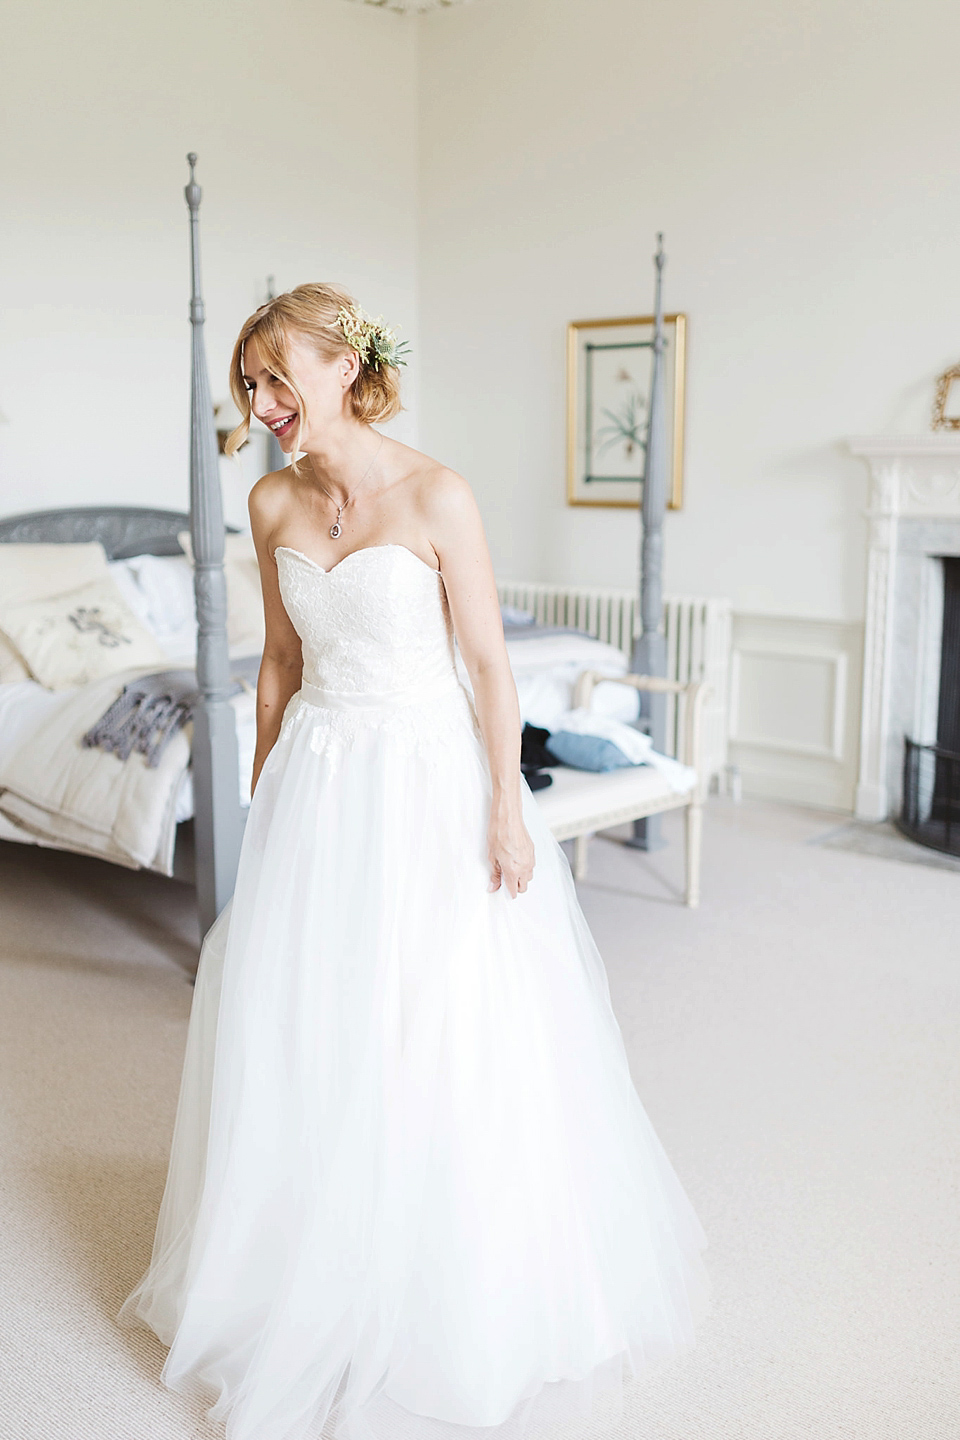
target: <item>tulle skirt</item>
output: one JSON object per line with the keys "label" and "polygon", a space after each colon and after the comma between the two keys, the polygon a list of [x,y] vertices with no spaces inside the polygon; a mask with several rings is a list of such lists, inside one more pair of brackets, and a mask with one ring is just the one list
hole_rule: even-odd
{"label": "tulle skirt", "polygon": [[486,840],[491,781],[471,701],[456,683],[405,705],[329,695],[306,684],[290,705],[251,806],[234,899],[205,939],[197,979],[170,1164],[150,1268],[120,1317],[147,1323],[170,1349],[162,1375],[167,1386],[204,1395],[232,1440],[515,1440],[619,1398],[624,1383],[689,1345],[706,1293],[701,1228],[636,1096],[600,957],[580,911],[567,861],[524,784],[524,817],[536,848],[536,873],[525,895],[490,892]]}

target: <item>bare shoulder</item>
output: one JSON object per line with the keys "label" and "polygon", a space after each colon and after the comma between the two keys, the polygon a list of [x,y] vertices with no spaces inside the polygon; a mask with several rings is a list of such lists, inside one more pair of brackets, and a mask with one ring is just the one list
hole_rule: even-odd
{"label": "bare shoulder", "polygon": [[254,535],[266,539],[281,521],[292,496],[291,481],[287,468],[263,475],[253,486],[248,497],[248,508]]}
{"label": "bare shoulder", "polygon": [[473,521],[480,514],[469,482],[456,471],[424,456],[421,465],[411,478],[416,507],[428,530],[439,527],[441,530]]}
{"label": "bare shoulder", "polygon": [[255,484],[249,492],[248,502],[251,509],[267,515],[277,506],[282,506],[290,497],[290,478],[288,468],[264,474]]}
{"label": "bare shoulder", "polygon": [[[477,615],[498,615],[494,575],[481,514],[471,487],[465,477],[449,467],[424,458],[425,462],[417,478],[416,507],[420,526],[437,556],[458,635],[468,623],[463,607],[472,608]],[[498,624],[497,633],[503,636]]]}

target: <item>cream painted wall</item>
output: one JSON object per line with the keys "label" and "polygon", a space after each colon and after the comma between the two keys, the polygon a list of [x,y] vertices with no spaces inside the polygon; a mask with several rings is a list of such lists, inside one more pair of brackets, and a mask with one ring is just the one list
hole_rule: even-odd
{"label": "cream painted wall", "polygon": [[846,434],[926,428],[934,375],[960,353],[960,276],[954,256],[960,225],[960,140],[952,115],[960,10],[951,0],[805,0],[797,6],[753,0],[478,0],[474,3],[420,22],[422,443],[469,476],[481,498],[500,574],[630,586],[636,574],[637,519],[633,512],[571,509],[564,504],[564,326],[569,319],[647,311],[651,303],[654,232],[666,231],[666,305],[690,315],[686,507],[666,520],[666,580],[671,591],[728,595],[745,614],[852,622],[863,614],[865,471],[842,451]]}
{"label": "cream painted wall", "polygon": [[[337,0],[166,0],[153,6],[98,0],[72,5],[5,0],[2,55],[0,177],[4,216],[0,246],[0,413],[0,514],[74,503],[123,502],[183,506],[187,499],[189,368],[187,213],[183,197],[188,149],[199,151],[209,361],[214,398],[226,395],[226,366],[237,327],[263,297],[268,273],[283,287],[308,279],[340,279],[375,313],[384,312],[416,342],[416,30],[397,19]],[[396,433],[414,438],[415,371],[406,390],[410,412],[395,422]]]}

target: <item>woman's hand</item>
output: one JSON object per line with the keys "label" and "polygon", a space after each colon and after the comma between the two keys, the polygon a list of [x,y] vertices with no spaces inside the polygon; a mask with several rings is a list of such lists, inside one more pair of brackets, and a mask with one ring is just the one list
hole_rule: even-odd
{"label": "woman's hand", "polygon": [[490,893],[504,885],[513,899],[526,891],[533,874],[535,859],[534,846],[518,811],[506,816],[491,815],[488,833],[488,856],[491,867]]}

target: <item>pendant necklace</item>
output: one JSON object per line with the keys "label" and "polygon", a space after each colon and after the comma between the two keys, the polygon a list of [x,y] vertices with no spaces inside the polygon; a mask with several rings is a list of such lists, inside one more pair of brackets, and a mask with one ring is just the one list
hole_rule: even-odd
{"label": "pendant necklace", "polygon": [[381,433],[379,443],[372,459],[363,475],[352,492],[342,504],[338,504],[334,498],[319,481],[317,482],[322,490],[337,508],[337,516],[329,531],[331,538],[338,539],[342,532],[341,519],[343,511],[353,499],[371,472],[382,447],[384,437]]}

